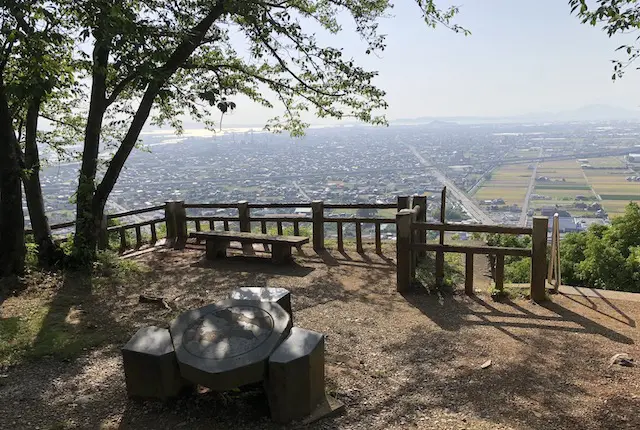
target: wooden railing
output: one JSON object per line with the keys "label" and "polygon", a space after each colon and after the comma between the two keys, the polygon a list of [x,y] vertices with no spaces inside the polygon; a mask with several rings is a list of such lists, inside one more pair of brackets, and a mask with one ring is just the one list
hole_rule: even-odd
{"label": "wooden railing", "polygon": [[[412,208],[399,211],[396,216],[397,236],[396,244],[397,250],[397,290],[403,292],[409,289],[415,278],[417,263],[426,251],[436,251],[436,283],[442,285],[444,278],[444,253],[448,252],[465,254],[465,292],[469,295],[473,294],[473,268],[474,254],[495,255],[495,285],[498,290],[504,290],[504,259],[506,255],[531,257],[531,273],[530,292],[532,300],[538,302],[546,299],[545,288],[547,263],[546,257],[548,217],[533,217],[533,228],[504,226],[449,224],[445,222],[444,212],[446,197],[443,189],[441,223],[428,223],[421,220],[424,211],[421,200],[413,203]],[[532,248],[495,247],[491,246],[466,246],[444,245],[444,232],[465,232],[496,233],[532,236]],[[439,231],[439,244],[427,244],[426,231]]]}
{"label": "wooden railing", "polygon": [[[319,251],[325,249],[325,224],[334,222],[337,226],[337,246],[340,251],[344,250],[344,225],[355,224],[356,245],[358,252],[364,252],[363,225],[375,225],[374,239],[376,252],[382,252],[382,224],[395,224],[396,218],[368,217],[327,217],[324,210],[391,209],[399,210],[406,207],[410,197],[401,196],[397,198],[397,203],[388,203],[338,204],[319,201],[295,203],[250,203],[243,201],[236,203],[186,203],[182,201],[167,201],[165,204],[117,213],[105,215],[101,225],[98,244],[100,249],[106,249],[109,245],[109,239],[116,235],[119,251],[123,252],[129,249],[138,249],[144,244],[155,245],[160,238],[157,224],[164,224],[167,245],[178,248],[184,247],[189,231],[197,231],[221,229],[225,230],[252,231],[253,227],[259,228],[262,233],[267,233],[270,227],[275,226],[277,234],[282,235],[287,226],[292,226],[293,235],[301,235],[301,226],[310,226],[314,251]],[[311,215],[279,214],[256,216],[251,215],[251,209],[291,209],[293,208],[311,208]],[[221,216],[190,215],[186,211],[199,209],[235,209],[238,214]],[[110,225],[110,221],[160,211],[164,211],[163,216],[158,216],[148,220]],[[53,231],[72,228],[76,225],[73,221],[50,226]]]}

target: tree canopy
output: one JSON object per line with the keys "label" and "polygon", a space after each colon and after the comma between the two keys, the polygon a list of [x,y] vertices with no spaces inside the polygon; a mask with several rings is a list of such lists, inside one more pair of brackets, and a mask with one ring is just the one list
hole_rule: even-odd
{"label": "tree canopy", "polygon": [[[569,4],[571,8],[571,12],[574,13],[581,19],[582,23],[594,26],[602,26],[603,30],[611,37],[618,34],[627,34],[636,31],[640,28],[640,3],[636,0],[599,0],[595,1],[579,0],[569,0]],[[623,76],[628,67],[632,66],[640,56],[640,48],[636,45],[640,40],[640,35],[635,37],[636,44],[623,44],[616,49],[625,54],[626,58],[622,60],[613,60],[613,72],[612,79],[615,80]]]}

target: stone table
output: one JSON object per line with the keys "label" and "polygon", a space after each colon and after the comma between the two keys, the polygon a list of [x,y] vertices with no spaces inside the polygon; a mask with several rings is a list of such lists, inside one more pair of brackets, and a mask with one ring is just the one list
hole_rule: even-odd
{"label": "stone table", "polygon": [[266,369],[266,361],[272,353],[289,334],[292,324],[290,315],[277,303],[242,300],[227,299],[217,303],[185,312],[179,316],[171,323],[170,331],[181,375],[188,380],[217,391],[224,391],[264,380]]}

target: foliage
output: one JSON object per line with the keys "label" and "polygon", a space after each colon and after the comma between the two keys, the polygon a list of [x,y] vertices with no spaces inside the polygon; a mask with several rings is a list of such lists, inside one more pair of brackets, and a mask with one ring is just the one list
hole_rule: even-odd
{"label": "foliage", "polygon": [[435,253],[429,251],[424,259],[419,262],[416,271],[416,281],[431,294],[451,294],[460,285],[464,283],[464,265],[460,254],[445,253],[444,276],[443,283],[440,287],[436,283],[435,272],[436,264]]}
{"label": "foliage", "polygon": [[[582,23],[594,26],[601,25],[603,29],[609,37],[619,34],[626,34],[640,29],[640,6],[637,0],[598,0],[591,4],[586,0],[568,0],[571,7],[571,12],[576,14]],[[622,77],[628,67],[632,65],[640,56],[640,48],[632,44],[623,44],[616,49],[626,54],[626,59],[622,60],[613,60],[613,71],[612,80]],[[640,36],[636,36],[635,42],[640,41]]]}
{"label": "foliage", "polygon": [[562,282],[571,285],[585,285],[589,287],[616,290],[640,292],[640,206],[636,203],[630,203],[626,206],[624,215],[616,218],[612,222],[611,226],[598,225],[594,224],[585,232],[569,234],[560,242],[561,268]]}
{"label": "foliage", "polygon": [[101,278],[108,279],[109,282],[122,283],[127,282],[147,272],[146,267],[142,266],[133,260],[129,259],[121,259],[118,254],[112,251],[98,251],[97,258],[93,266],[93,273],[96,278]]}
{"label": "foliage", "polygon": [[[518,283],[529,282],[530,278],[530,258],[518,256],[511,256],[507,255],[505,258],[505,263],[504,278],[505,282],[514,283]],[[531,248],[531,238],[528,236],[520,236],[509,234],[487,234],[487,242],[488,246],[522,248]],[[495,273],[495,256],[490,256],[490,261],[492,268],[492,273]]]}

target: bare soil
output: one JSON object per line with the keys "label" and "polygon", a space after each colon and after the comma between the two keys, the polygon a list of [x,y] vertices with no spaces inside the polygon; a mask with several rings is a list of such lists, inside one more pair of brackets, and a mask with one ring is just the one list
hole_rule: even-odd
{"label": "bare soil", "polygon": [[[260,389],[221,394],[205,392],[166,403],[127,400],[119,347],[140,327],[151,324],[165,325],[181,311],[221,300],[236,286],[281,286],[292,290],[295,325],[326,333],[326,366],[328,391],[347,405],[345,414],[315,423],[309,428],[387,429],[640,429],[640,367],[609,366],[610,357],[623,351],[640,360],[636,322],[640,316],[640,303],[558,295],[542,306],[524,300],[497,303],[481,293],[476,296],[425,294],[419,290],[403,296],[395,292],[395,269],[391,249],[386,255],[328,252],[318,255],[305,248],[306,256],[297,255],[295,264],[279,267],[240,256],[213,262],[203,261],[203,249],[192,246],[184,251],[163,250],[142,255],[135,259],[151,269],[141,280],[127,285],[91,286],[68,277],[59,285],[47,289],[53,296],[51,307],[69,307],[69,323],[84,325],[105,338],[100,346],[87,348],[74,358],[63,360],[54,357],[34,359],[0,370],[0,429],[120,428],[125,429],[259,429],[282,428],[269,422],[266,400]],[[174,312],[152,303],[139,303],[139,294],[166,297]],[[18,294],[26,300],[41,294],[35,285]],[[476,277],[484,269],[476,266]],[[490,359],[490,367],[481,368]]]}

